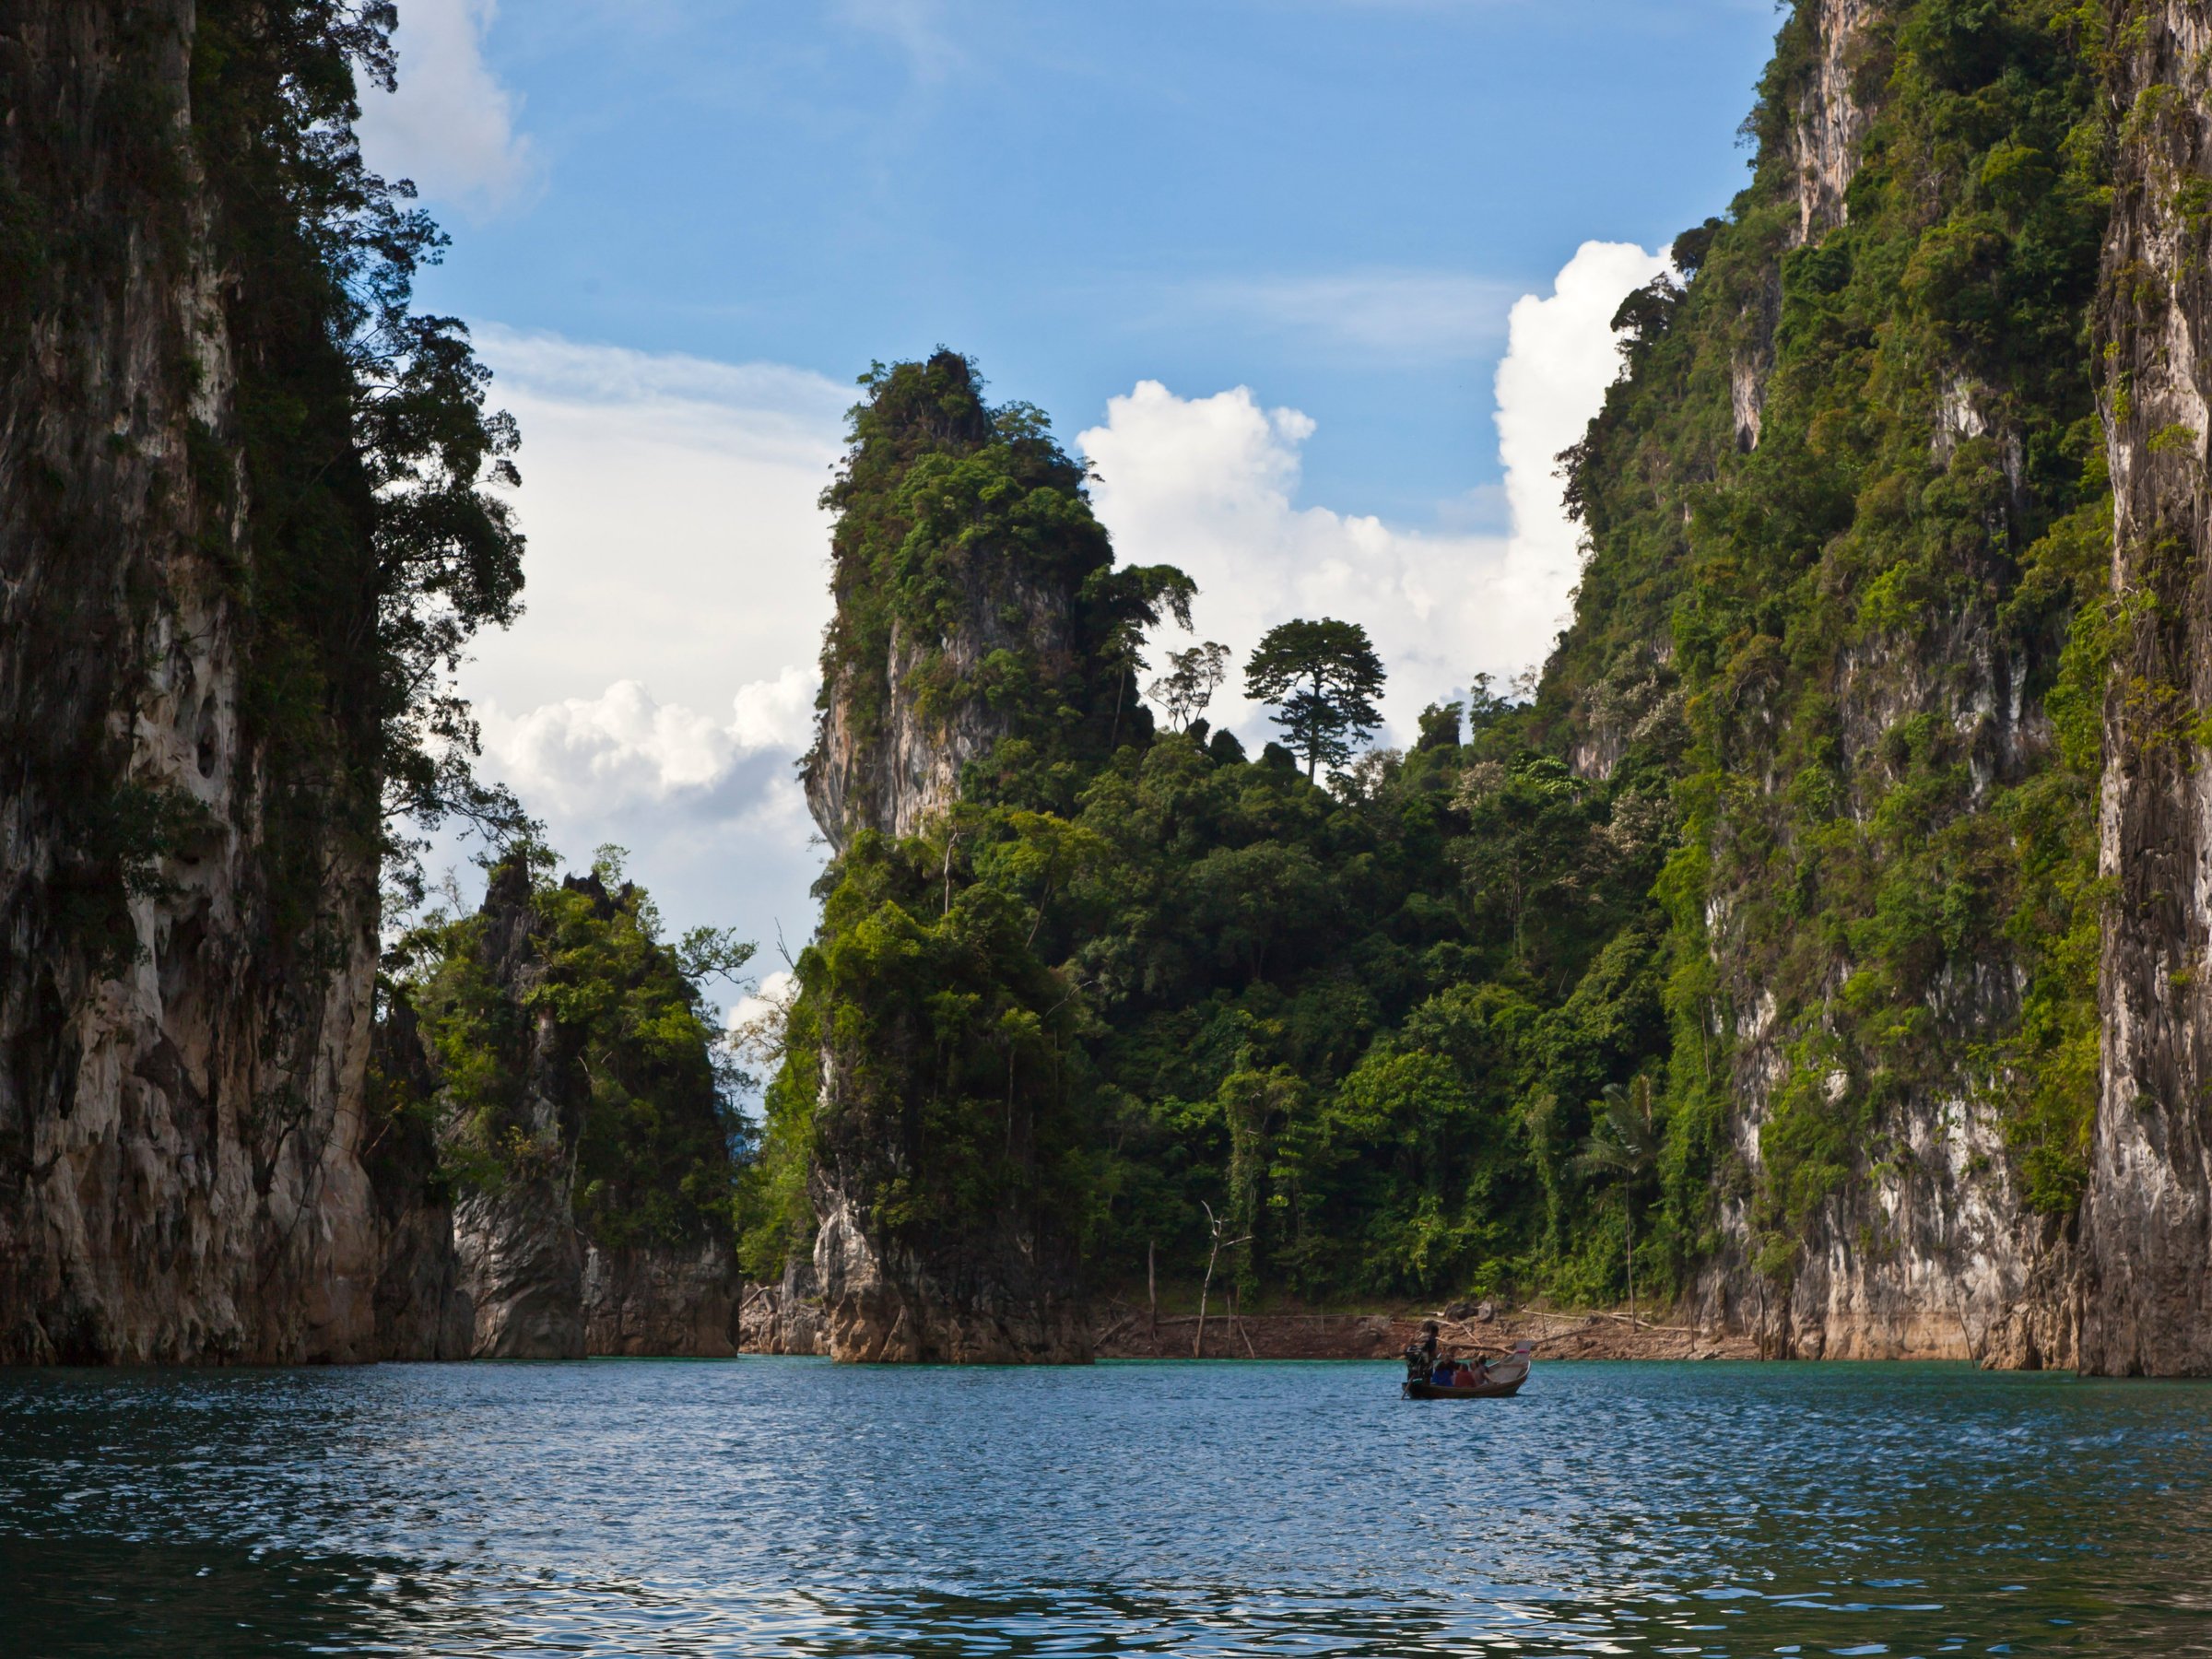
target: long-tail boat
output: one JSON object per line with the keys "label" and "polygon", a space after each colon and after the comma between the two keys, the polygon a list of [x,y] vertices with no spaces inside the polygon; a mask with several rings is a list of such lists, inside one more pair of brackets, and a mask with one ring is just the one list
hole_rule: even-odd
{"label": "long-tail boat", "polygon": [[1476,1382],[1460,1385],[1441,1385],[1429,1381],[1409,1379],[1403,1385],[1404,1396],[1412,1400],[1502,1398],[1513,1397],[1527,1379],[1532,1363],[1533,1345],[1526,1341],[1517,1344],[1511,1355],[1497,1359],[1480,1362]]}

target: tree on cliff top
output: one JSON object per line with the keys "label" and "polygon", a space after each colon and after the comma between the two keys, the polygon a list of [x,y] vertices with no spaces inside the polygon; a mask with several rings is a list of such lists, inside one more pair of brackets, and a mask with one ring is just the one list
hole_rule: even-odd
{"label": "tree on cliff top", "polygon": [[1336,769],[1350,759],[1353,739],[1363,740],[1382,724],[1373,700],[1381,695],[1386,675],[1362,626],[1324,618],[1314,622],[1297,618],[1268,630],[1246,665],[1246,697],[1277,706],[1275,720],[1291,748],[1304,758],[1310,780],[1322,763]]}
{"label": "tree on cliff top", "polygon": [[[1027,803],[1066,809],[1067,765],[1103,758],[1125,738],[1143,743],[1152,728],[1136,698],[1144,634],[1170,616],[1187,628],[1194,582],[1172,566],[1115,566],[1109,537],[1090,509],[1086,467],[1060,446],[1042,410],[1020,402],[991,406],[972,359],[942,347],[925,360],[872,365],[848,418],[849,448],[820,504],[837,515],[831,544],[835,616],[825,635],[820,710],[839,710],[845,735],[863,749],[879,735],[895,696],[908,698],[924,721],[947,727],[959,711],[982,705],[996,729],[1028,746],[1029,780],[1059,768],[1060,795]],[[893,641],[899,643],[899,684],[893,685]]]}
{"label": "tree on cliff top", "polygon": [[1228,647],[1216,641],[1206,641],[1184,651],[1169,653],[1170,672],[1147,686],[1146,694],[1169,715],[1172,728],[1181,733],[1202,714],[1227,675]]}

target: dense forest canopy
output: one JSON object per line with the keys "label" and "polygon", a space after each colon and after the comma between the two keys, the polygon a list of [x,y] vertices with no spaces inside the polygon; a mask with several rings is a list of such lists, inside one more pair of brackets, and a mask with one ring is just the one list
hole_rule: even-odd
{"label": "dense forest canopy", "polygon": [[[1416,750],[1352,756],[1347,737],[1371,726],[1384,670],[1357,624],[1324,618],[1278,628],[1247,666],[1251,687],[1273,700],[1314,775],[1274,743],[1257,759],[1205,722],[1192,683],[1222,674],[1202,655],[1160,682],[1180,732],[1159,733],[1134,704],[1139,658],[1105,629],[1070,656],[1052,696],[966,768],[960,801],[917,836],[859,835],[826,876],[823,935],[807,952],[743,1214],[748,1266],[771,1275],[812,1230],[806,1171],[820,1156],[825,1048],[852,1055],[840,1117],[865,1096],[912,1149],[876,1206],[888,1230],[972,1230],[1010,1202],[1073,1234],[1094,1277],[1139,1275],[1149,1252],[1180,1274],[1203,1258],[1209,1207],[1254,1241],[1237,1268],[1247,1284],[1321,1298],[1547,1281],[1602,1295],[1618,1273],[1608,1225],[1571,1171],[1589,1101],[1656,1052],[1664,1025],[1653,954],[1665,925],[1649,895],[1674,822],[1656,757],[1594,785],[1524,739],[1530,712],[1488,694],[1429,712]],[[944,373],[942,359],[873,376],[833,504],[843,508],[838,547],[896,547],[900,572],[942,571],[992,545],[965,520],[958,541],[910,505],[947,465],[1006,476],[1043,429],[1018,411],[884,433],[886,393]],[[1101,547],[1074,465],[1030,450],[1050,510],[1006,490],[993,504],[1011,524],[1079,527],[1079,543]],[[844,606],[830,643],[831,676],[875,620]],[[926,592],[904,576],[864,603],[886,611]],[[1171,596],[1183,585],[1156,568],[1131,574]],[[1036,684],[1035,665],[1014,663],[996,684]],[[1086,595],[1104,588],[1095,563],[1072,574]]]}

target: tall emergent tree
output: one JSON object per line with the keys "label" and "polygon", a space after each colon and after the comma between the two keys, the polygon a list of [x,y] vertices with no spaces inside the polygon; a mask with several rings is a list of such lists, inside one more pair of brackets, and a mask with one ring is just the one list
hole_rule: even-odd
{"label": "tall emergent tree", "polygon": [[1170,672],[1147,685],[1146,696],[1168,714],[1173,730],[1183,732],[1200,716],[1227,676],[1229,652],[1224,644],[1207,641],[1186,650],[1169,653]]}
{"label": "tall emergent tree", "polygon": [[1324,618],[1318,620],[1293,619],[1268,631],[1246,665],[1246,697],[1277,707],[1275,719],[1293,750],[1304,758],[1310,780],[1324,762],[1333,769],[1350,759],[1354,740],[1365,740],[1382,723],[1376,703],[1385,682],[1385,671],[1362,626]]}
{"label": "tall emergent tree", "polygon": [[1617,1083],[1607,1085],[1595,1109],[1593,1134],[1575,1162],[1579,1172],[1617,1189],[1621,1198],[1626,1230],[1626,1261],[1631,1331],[1637,1324],[1633,1257],[1635,1206],[1640,1188],[1655,1175],[1661,1137],[1653,1112],[1651,1083],[1648,1075],[1639,1074],[1626,1088]]}

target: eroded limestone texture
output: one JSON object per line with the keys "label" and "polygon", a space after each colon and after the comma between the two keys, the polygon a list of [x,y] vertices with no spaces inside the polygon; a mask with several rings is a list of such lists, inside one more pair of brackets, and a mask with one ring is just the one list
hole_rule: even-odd
{"label": "eroded limestone texture", "polygon": [[928,1254],[873,1237],[858,1206],[825,1182],[817,1201],[819,1224],[813,1258],[830,1353],[841,1359],[865,1362],[1087,1363],[1093,1355],[1088,1308],[1068,1291],[1066,1271],[1035,1265],[1033,1242],[1013,1234],[964,1247],[933,1249]]}
{"label": "eroded limestone texture", "polygon": [[738,1312],[738,1347],[741,1351],[768,1354],[826,1356],[830,1350],[823,1319],[819,1289],[811,1256],[794,1256],[787,1262],[781,1280],[772,1284],[749,1284],[744,1288]]}
{"label": "eroded limestone texture", "polygon": [[353,1360],[373,1353],[379,1233],[358,1148],[374,947],[374,822],[334,794],[319,847],[299,847],[279,872],[266,839],[267,751],[241,712],[241,663],[257,512],[238,442],[241,327],[258,291],[219,241],[219,217],[194,149],[192,1],[18,0],[0,28],[0,161],[11,265],[0,276],[0,1361]]}
{"label": "eroded limestone texture", "polygon": [[581,1288],[585,1322],[584,1347],[592,1354],[725,1357],[738,1351],[735,1299],[740,1288],[734,1258],[726,1241],[710,1239],[691,1252],[665,1249],[587,1247]]}
{"label": "eroded limestone texture", "polygon": [[2100,968],[2104,1056],[2089,1187],[2083,1208],[2082,1367],[2105,1373],[2212,1373],[2212,1122],[2207,1116],[2212,1005],[2212,762],[2198,722],[2212,700],[2212,592],[2205,440],[2212,429],[2212,291],[2203,211],[2193,204],[2212,164],[2212,120],[2206,114],[2212,6],[2170,1],[2111,7],[2117,38],[2129,44],[2114,60],[2113,106],[2124,117],[2097,333],[2116,510],[2114,585],[2126,622],[2106,704],[2106,768],[2100,820],[2101,872],[2112,884]]}

